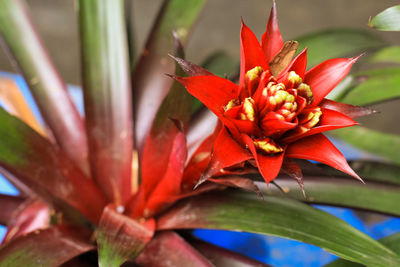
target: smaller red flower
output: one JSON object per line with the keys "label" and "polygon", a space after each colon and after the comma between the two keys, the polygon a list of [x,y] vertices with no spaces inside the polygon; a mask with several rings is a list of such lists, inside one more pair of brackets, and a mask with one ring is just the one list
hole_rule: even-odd
{"label": "smaller red flower", "polygon": [[360,179],[354,171],[350,168],[342,154],[336,148],[321,132],[356,125],[354,120],[341,112],[348,110],[347,105],[323,99],[348,73],[356,58],[340,58],[328,60],[307,71],[307,49],[305,49],[286,66],[281,70],[272,67],[272,63],[278,60],[284,44],[277,25],[275,3],[260,44],[252,31],[242,21],[241,38],[241,67],[239,85],[204,71],[199,75],[186,78],[174,77],[185,86],[190,93],[201,101],[218,116],[223,125],[214,143],[212,158],[200,182],[204,181],[224,168],[247,161],[257,167],[267,183],[277,176],[283,166],[296,166],[290,159],[295,158],[319,161]]}

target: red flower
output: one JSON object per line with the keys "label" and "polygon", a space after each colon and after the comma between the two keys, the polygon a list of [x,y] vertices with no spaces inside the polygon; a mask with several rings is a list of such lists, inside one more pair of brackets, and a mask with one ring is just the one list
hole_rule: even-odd
{"label": "red flower", "polygon": [[223,125],[214,143],[212,158],[200,182],[204,181],[224,168],[247,161],[257,166],[266,182],[272,181],[282,168],[297,176],[300,168],[290,159],[294,158],[319,161],[360,179],[350,167],[341,153],[321,132],[356,125],[355,121],[344,114],[355,107],[323,99],[348,73],[356,58],[340,58],[328,60],[306,71],[307,57],[307,48],[293,59],[289,58],[288,64],[284,64],[288,54],[294,54],[290,47],[297,44],[291,41],[284,45],[277,23],[275,3],[260,44],[252,31],[242,21],[241,36],[241,64],[239,85],[200,69],[192,64],[178,59],[183,67],[198,75],[186,78],[174,77],[185,86],[190,93],[201,101],[218,116]]}

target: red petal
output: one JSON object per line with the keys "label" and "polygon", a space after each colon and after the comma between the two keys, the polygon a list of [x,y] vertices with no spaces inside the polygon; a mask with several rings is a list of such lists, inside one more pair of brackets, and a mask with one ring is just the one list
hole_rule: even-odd
{"label": "red petal", "polygon": [[241,37],[240,41],[241,49],[241,57],[240,78],[239,87],[243,89],[245,75],[247,71],[257,66],[261,66],[264,70],[268,70],[269,68],[268,64],[264,57],[264,53],[256,37],[252,31],[245,25],[242,20]]}
{"label": "red petal", "polygon": [[355,118],[368,115],[376,112],[374,110],[367,107],[357,106],[352,105],[333,101],[334,100],[324,99],[320,104],[321,107],[328,109],[337,111],[346,115],[351,118]]}
{"label": "red petal", "polygon": [[228,104],[229,101],[233,99],[237,99],[238,94],[239,90],[237,85],[230,81],[217,76],[195,76],[193,77],[173,77],[178,81],[184,85],[190,94],[191,94],[198,99],[219,117],[223,117],[223,107]]}
{"label": "red petal", "polygon": [[223,127],[214,143],[213,151],[211,160],[206,170],[197,185],[201,184],[214,174],[218,172],[222,169],[247,160],[251,159],[252,155],[235,140],[232,137],[227,131],[226,127]]}
{"label": "red petal", "polygon": [[324,62],[314,67],[308,71],[305,75],[305,83],[309,85],[313,93],[313,97],[314,99],[311,105],[314,106],[318,105],[331,90],[333,90],[348,73],[353,65],[359,57],[353,58],[341,58],[331,59]]}
{"label": "red petal", "polygon": [[360,177],[354,172],[348,164],[345,158],[339,150],[322,134],[318,134],[301,139],[293,144],[288,145],[286,152],[286,156],[290,158],[296,158],[317,161],[333,167],[356,178],[361,181],[362,181]]}
{"label": "red petal", "polygon": [[288,143],[293,142],[301,138],[323,132],[336,129],[357,125],[358,123],[353,120],[347,116],[339,112],[332,110],[321,108],[322,114],[319,121],[318,125],[312,128],[308,131],[304,133],[300,134],[290,135],[284,138],[283,142]]}
{"label": "red petal", "polygon": [[261,126],[263,130],[264,135],[269,136],[271,136],[275,134],[281,134],[287,131],[296,127],[298,125],[295,123],[293,123],[282,120],[278,118],[276,113],[272,112],[271,112],[264,116],[261,123]]}
{"label": "red petal", "polygon": [[278,80],[283,77],[287,73],[290,71],[295,71],[303,80],[305,75],[307,64],[307,49],[306,47],[303,51],[296,56],[284,71],[279,75]]}
{"label": "red petal", "polygon": [[257,152],[252,139],[248,136],[246,135],[242,135],[244,141],[253,155],[258,167],[261,174],[266,182],[268,183],[276,178],[277,174],[278,175],[281,168],[284,156],[283,152],[281,153],[269,155],[264,155],[260,153],[257,153]]}
{"label": "red petal", "polygon": [[[242,120],[232,119],[231,120],[235,125],[238,130],[242,133],[245,133],[251,135],[261,135],[261,133],[257,123],[253,121],[246,120]],[[228,127],[228,129],[231,129],[231,127]],[[233,136],[234,136],[236,137],[237,136],[233,134]]]}
{"label": "red petal", "polygon": [[275,56],[282,48],[284,44],[283,41],[282,37],[279,31],[277,18],[276,5],[274,0],[273,5],[273,6],[271,10],[265,33],[262,36],[262,48],[264,52],[265,58],[267,62],[270,62]]}

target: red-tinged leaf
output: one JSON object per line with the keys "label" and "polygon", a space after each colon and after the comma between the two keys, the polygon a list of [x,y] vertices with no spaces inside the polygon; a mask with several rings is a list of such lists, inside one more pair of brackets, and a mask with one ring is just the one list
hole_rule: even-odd
{"label": "red-tinged leaf", "polygon": [[193,154],[204,140],[213,133],[216,127],[218,122],[218,118],[208,109],[204,109],[201,113],[196,116],[190,123],[187,134],[186,133],[188,152],[188,158],[191,158]]}
{"label": "red-tinged leaf", "polygon": [[196,186],[197,186],[204,182],[213,175],[217,173],[222,169],[250,159],[252,158],[252,155],[235,140],[234,140],[225,127],[222,127],[221,131],[220,131],[218,136],[215,140],[212,153],[211,159],[207,167],[202,176],[198,182]]}
{"label": "red-tinged leaf", "polygon": [[[146,216],[150,216],[164,205],[170,204],[163,201],[163,197],[179,194],[181,178],[187,155],[186,141],[183,132],[187,127],[187,122],[189,121],[191,108],[191,96],[179,82],[175,81],[158,111],[144,147],[142,161],[142,182],[139,197],[132,201],[130,205],[135,217],[142,217],[145,210]],[[175,39],[176,45],[176,53],[183,55],[182,47],[178,39]],[[178,66],[176,75],[184,75]],[[148,199],[155,189],[155,191],[152,199]]]}
{"label": "red-tinged leaf", "polygon": [[284,152],[276,153],[278,154],[264,155],[257,152],[256,148],[252,139],[247,135],[243,134],[243,140],[246,144],[251,152],[257,164],[259,170],[264,179],[267,183],[271,182],[278,175],[281,168],[284,156]]}
{"label": "red-tinged leaf", "polygon": [[[153,216],[157,212],[163,209],[172,203],[167,200],[171,196],[176,196],[180,194],[181,188],[181,183],[185,164],[187,155],[186,142],[185,137],[183,133],[179,132],[176,136],[167,163],[168,164],[164,174],[161,179],[157,176],[147,177],[143,177],[143,181],[146,178],[159,180],[156,187],[151,189],[153,190],[150,195],[144,212],[146,217]],[[151,169],[151,166],[147,166],[147,168]]]}
{"label": "red-tinged leaf", "polygon": [[0,207],[1,205],[0,214],[0,224],[5,225],[8,223],[13,216],[12,215],[19,206],[23,203],[25,199],[23,197],[0,194]]}
{"label": "red-tinged leaf", "polygon": [[286,157],[293,158],[297,158],[301,159],[312,160],[320,162],[330,166],[350,175],[361,181],[362,181],[360,177],[354,172],[348,164],[345,158],[339,150],[322,134],[317,134],[301,139],[294,143],[290,144],[286,150]]}
{"label": "red-tinged leaf", "polygon": [[341,128],[354,126],[359,124],[349,117],[339,112],[329,109],[321,108],[322,114],[319,123],[314,127],[304,133],[296,133],[296,129],[294,134],[288,132],[288,136],[283,139],[283,142],[290,143],[298,140],[305,137],[317,134],[323,132]]}
{"label": "red-tinged leaf", "polygon": [[239,93],[238,86],[232,82],[223,78],[216,76],[196,76],[192,77],[185,78],[181,77],[176,77],[174,78],[184,85],[190,94],[191,94],[198,99],[219,117],[223,119],[223,108],[227,105],[229,101],[233,99],[237,99],[238,93]]}
{"label": "red-tinged leaf", "polygon": [[104,210],[103,214],[100,220],[97,237],[99,260],[99,266],[119,266],[124,262],[128,260],[134,260],[139,255],[146,245],[153,237],[155,226],[155,221],[151,219],[142,223],[139,222],[118,212],[114,205],[108,205]]}
{"label": "red-tinged leaf", "polygon": [[170,55],[182,69],[188,76],[206,76],[208,75],[213,76],[214,74],[199,66],[193,63],[178,57],[173,57],[175,56]]}
{"label": "red-tinged leaf", "polygon": [[5,41],[6,49],[15,66],[18,66],[18,71],[21,71],[45,121],[52,131],[57,142],[70,158],[81,167],[84,171],[88,172],[87,156],[88,156],[85,131],[83,122],[66,89],[66,86],[54,66],[38,36],[27,8],[23,0],[5,0],[0,2],[0,33]]}
{"label": "red-tinged leaf", "polygon": [[23,236],[18,237],[0,248],[0,266],[38,266],[55,267],[60,265],[81,254],[94,249],[93,245],[89,244],[87,240],[83,238],[80,229],[59,226],[43,230],[39,230]]}
{"label": "red-tinged leaf", "polygon": [[372,114],[376,112],[376,111],[370,108],[366,107],[358,106],[342,103],[327,99],[323,99],[319,106],[323,108],[337,111],[344,114],[349,117],[351,118],[355,118]]}
{"label": "red-tinged leaf", "polygon": [[182,238],[179,235],[172,231],[166,231],[157,233],[151,242],[146,247],[142,254],[135,261],[143,267],[159,267],[180,266],[203,267],[209,267],[213,266],[212,264]]}
{"label": "red-tinged leaf", "polygon": [[172,84],[173,80],[166,76],[165,73],[169,74],[174,73],[175,67],[174,61],[168,57],[168,54],[173,52],[174,45],[172,31],[176,30],[180,40],[185,44],[193,24],[197,18],[206,0],[196,0],[192,1],[180,0],[170,0],[164,2],[157,16],[156,21],[148,38],[145,47],[133,74],[134,101],[135,144],[140,156],[148,134],[151,128],[153,120],[161,104]]}
{"label": "red-tinged leaf", "polygon": [[[142,161],[141,164],[141,171],[142,179],[139,191],[140,190],[144,194],[145,200],[157,185],[159,181],[160,177],[163,177],[168,167],[169,159],[174,148],[172,142],[163,143],[164,139],[162,138],[152,138],[151,135],[148,139],[144,148]],[[161,134],[169,138],[175,139],[178,134],[180,130],[175,127],[171,127],[167,129],[169,130],[162,133]]]}
{"label": "red-tinged leaf", "polygon": [[[129,208],[128,209],[130,214],[135,217],[141,217],[145,211],[147,203],[151,194],[164,179],[171,179],[173,176],[174,183],[169,185],[173,191],[177,191],[180,187],[184,165],[187,157],[186,142],[184,135],[172,121],[166,122],[162,123],[167,127],[163,132],[162,129],[157,129],[158,126],[155,124],[149,136],[144,148],[141,166],[142,182],[140,186],[139,192],[128,204]],[[150,215],[150,211],[145,212]],[[163,183],[168,183],[168,181],[164,181]]]}
{"label": "red-tinged leaf", "polygon": [[11,220],[7,224],[7,232],[3,240],[3,243],[6,243],[18,237],[37,230],[42,229],[48,228],[50,224],[50,210],[48,205],[42,201],[34,199],[30,199],[32,200],[28,200],[22,204],[13,212]]}
{"label": "red-tinged leaf", "polygon": [[306,72],[304,82],[310,86],[313,93],[313,99],[312,106],[316,106],[323,100],[325,96],[333,90],[344,78],[348,73],[353,65],[357,60],[360,56],[352,58],[341,58],[331,59],[323,62]]}
{"label": "red-tinged leaf", "polygon": [[275,56],[282,48],[284,44],[283,41],[282,37],[279,31],[278,24],[277,14],[276,9],[276,4],[274,0],[273,5],[270,14],[265,33],[262,36],[262,40],[261,45],[264,52],[265,58],[267,62],[270,62]]}
{"label": "red-tinged leaf", "polygon": [[97,222],[100,217],[103,208],[106,202],[104,197],[92,181],[74,164],[66,156],[58,147],[52,145],[40,135],[18,119],[10,115],[2,109],[0,109],[0,147],[0,166],[19,179],[21,183],[25,184],[33,191],[59,208],[65,209],[67,204],[75,208],[92,221]]}
{"label": "red-tinged leaf", "polygon": [[215,245],[205,242],[198,240],[196,240],[189,243],[193,246],[201,253],[216,267],[224,267],[228,266],[235,267],[267,267],[270,265],[265,264],[242,255]]}
{"label": "red-tinged leaf", "polygon": [[254,192],[261,198],[263,197],[261,192],[257,185],[256,185],[252,179],[242,177],[238,176],[229,176],[227,177],[209,178],[208,181],[223,185],[230,187],[240,188],[243,189]]}
{"label": "red-tinged leaf", "polygon": [[246,26],[242,20],[241,32],[240,37],[241,60],[240,71],[240,76],[239,87],[242,88],[244,87],[244,81],[246,72],[254,67],[261,66],[264,70],[268,70],[269,68],[267,61],[265,60],[263,51],[257,38],[251,30]]}
{"label": "red-tinged leaf", "polygon": [[110,1],[106,0],[92,1],[81,0],[79,4],[79,17],[81,38],[83,79],[86,126],[89,144],[91,172],[97,184],[102,190],[110,201],[120,204],[125,204],[132,194],[131,169],[133,142],[131,93],[126,34],[126,30],[124,22],[124,6],[122,0]]}

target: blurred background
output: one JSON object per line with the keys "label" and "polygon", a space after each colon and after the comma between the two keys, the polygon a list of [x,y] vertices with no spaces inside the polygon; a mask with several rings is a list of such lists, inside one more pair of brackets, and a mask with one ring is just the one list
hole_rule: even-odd
{"label": "blurred background", "polygon": [[[386,8],[400,3],[396,0],[296,0],[277,0],[278,17],[280,30],[285,41],[316,31],[332,28],[359,28],[366,29],[381,36],[390,44],[400,44],[400,34],[389,32],[380,32],[367,28],[368,19]],[[216,50],[223,50],[235,59],[239,59],[239,42],[240,18],[242,17],[247,25],[253,30],[259,38],[264,31],[273,0],[209,0],[206,5],[196,25],[186,48],[187,58],[195,63],[199,63]],[[31,9],[34,21],[54,63],[65,81],[70,84],[80,85],[80,72],[78,30],[75,0],[26,0]],[[162,3],[162,0],[132,0],[136,49],[136,53],[140,52],[148,32]],[[388,132],[400,133],[400,126],[393,125],[393,112],[400,102],[394,101],[373,107],[381,113],[359,121],[375,129],[384,129]],[[14,72],[13,68],[3,51],[0,51],[0,70]]]}
{"label": "blurred background", "polygon": [[[388,7],[399,4],[398,0],[289,0],[277,0],[277,6],[280,30],[285,41],[313,32],[333,28],[362,28],[380,36],[390,44],[400,45],[400,33],[380,32],[367,28],[368,19]],[[273,0],[209,0],[196,25],[186,48],[187,59],[195,63],[199,64],[208,56],[217,51],[224,51],[234,58],[239,60],[239,43],[240,17],[253,30],[259,38],[264,31]],[[34,21],[54,63],[65,81],[70,84],[79,86],[81,82],[80,77],[78,30],[75,0],[26,0],[31,9]],[[277,238],[269,237],[262,239],[250,234],[237,234],[233,235],[220,232],[217,244],[228,247],[237,246],[234,248],[264,262],[268,256],[268,263],[278,266],[318,266],[335,258],[318,248],[304,245],[300,243]],[[133,0],[133,11],[136,48],[136,54],[140,53],[150,28],[161,5],[162,0]],[[364,224],[359,218],[364,216],[360,213],[356,214],[348,210],[336,208],[323,208],[346,220],[354,226],[375,238],[379,238],[400,230],[400,219],[390,219],[383,224],[380,219],[376,216],[369,220],[369,224]],[[399,100],[373,106],[380,113],[358,121],[374,129],[400,134],[400,124],[396,124]],[[15,72],[4,52],[0,49],[0,72]],[[217,233],[208,231],[199,231],[195,233],[204,239],[215,239]]]}

